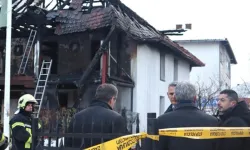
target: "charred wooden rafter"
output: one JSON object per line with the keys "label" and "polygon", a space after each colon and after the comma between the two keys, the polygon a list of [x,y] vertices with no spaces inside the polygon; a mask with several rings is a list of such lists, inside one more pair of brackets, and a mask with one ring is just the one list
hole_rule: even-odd
{"label": "charred wooden rafter", "polygon": [[176,29],[174,30],[164,30],[160,31],[162,34],[170,36],[172,35],[176,35],[179,36],[184,34],[182,33],[187,31],[188,30],[180,29]]}
{"label": "charred wooden rafter", "polygon": [[79,98],[72,107],[77,108],[79,105],[85,92],[87,89],[87,85],[89,77],[91,76],[94,71],[95,66],[98,64],[101,57],[104,52],[107,51],[108,44],[113,33],[114,33],[116,26],[117,25],[113,25],[110,30],[103,42],[99,49],[96,53],[94,57],[88,67],[83,74],[81,78],[78,83],[76,83],[77,86],[79,90],[78,95]]}

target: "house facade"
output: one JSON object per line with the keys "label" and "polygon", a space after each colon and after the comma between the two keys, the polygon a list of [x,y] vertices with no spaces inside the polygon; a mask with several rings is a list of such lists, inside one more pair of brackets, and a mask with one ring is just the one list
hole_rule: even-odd
{"label": "house facade", "polygon": [[[96,88],[100,83],[113,83],[118,87],[119,93],[115,110],[126,117],[127,121],[134,122],[135,114],[139,114],[140,126],[140,131],[146,131],[147,118],[146,117],[148,112],[156,112],[158,116],[163,113],[170,103],[167,99],[167,87],[170,82],[178,80],[189,80],[189,74],[192,67],[199,67],[205,65],[201,61],[188,51],[172,41],[166,36],[163,35],[129,8],[118,0],[106,1],[97,6],[91,5],[87,9],[84,3],[90,3],[87,1],[81,1],[82,5],[79,5],[79,0],[73,0],[68,6],[70,9],[63,8],[67,6],[58,3],[57,8],[49,10],[41,9],[35,5],[30,6],[27,11],[20,13],[17,18],[14,13],[13,31],[12,46],[12,60],[14,66],[12,72],[12,78],[20,78],[20,85],[12,84],[12,86],[16,86],[17,93],[15,95],[11,94],[11,116],[15,112],[19,96],[24,93],[34,94],[39,82],[39,75],[43,74],[41,65],[46,60],[52,60],[52,63],[42,103],[40,105],[42,113],[62,108],[67,108],[82,109],[86,108],[94,97]],[[26,49],[30,36],[31,31],[37,30],[37,34],[29,56],[29,60],[25,69],[25,73],[21,74],[18,71],[25,55]],[[4,52],[5,42],[4,37],[0,37],[0,43]],[[29,78],[29,84],[23,82],[25,78]],[[17,7],[24,8],[26,5]],[[34,19],[37,20],[34,24]]]}
{"label": "house facade", "polygon": [[135,112],[140,112],[140,125],[141,131],[147,131],[147,113],[152,112],[156,112],[157,117],[158,116],[164,113],[170,104],[170,102],[167,96],[167,89],[169,84],[174,81],[189,81],[189,76],[192,65],[186,60],[182,57],[178,57],[178,55],[172,54],[164,51],[168,51],[168,48],[162,49],[158,49],[152,46],[147,44],[142,45],[137,45],[137,57],[132,60],[132,76],[135,82],[134,94],[133,99],[133,108]]}
{"label": "house facade", "polygon": [[228,40],[226,39],[207,39],[205,40],[202,39],[198,40],[176,40],[175,42],[179,44],[188,50],[200,59],[205,63],[205,67],[201,67],[193,68],[190,74],[190,81],[195,82],[193,83],[200,82],[201,82],[207,85],[211,84],[211,80],[218,82],[221,88],[222,89],[231,87],[231,65],[233,64],[237,64],[237,62],[235,56]]}

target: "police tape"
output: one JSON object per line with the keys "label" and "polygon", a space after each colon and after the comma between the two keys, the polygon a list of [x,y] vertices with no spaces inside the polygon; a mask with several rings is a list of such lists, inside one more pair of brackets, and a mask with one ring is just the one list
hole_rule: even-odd
{"label": "police tape", "polygon": [[159,131],[159,135],[150,135],[146,133],[140,133],[128,135],[120,137],[117,138],[95,146],[85,149],[83,150],[111,150],[109,149],[116,150],[127,150],[132,147],[136,145],[137,142],[141,139],[145,138],[149,138],[153,140],[159,141],[159,136],[163,136],[180,137],[194,139],[207,139],[228,138],[250,137],[250,128],[248,127],[186,127],[184,128],[176,128],[160,129]]}
{"label": "police tape", "polygon": [[89,147],[91,148],[83,149],[86,150],[127,150],[135,145],[140,139],[145,138],[147,137],[147,133],[137,133],[139,134],[135,134],[123,136],[106,142],[101,144],[99,144],[95,146]]}
{"label": "police tape", "polygon": [[227,138],[235,138],[246,137],[250,137],[250,128],[248,127],[187,127],[185,128],[178,128],[160,129],[159,131],[159,135],[162,136],[181,137],[193,139],[208,139]]}

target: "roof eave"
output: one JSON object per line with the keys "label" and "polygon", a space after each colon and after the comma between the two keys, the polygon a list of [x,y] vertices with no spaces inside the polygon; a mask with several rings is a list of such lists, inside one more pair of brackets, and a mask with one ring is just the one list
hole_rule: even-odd
{"label": "roof eave", "polygon": [[223,42],[222,40],[221,42],[225,47],[227,51],[230,58],[231,65],[232,64],[237,64],[237,61],[233,51],[229,42],[226,38]]}

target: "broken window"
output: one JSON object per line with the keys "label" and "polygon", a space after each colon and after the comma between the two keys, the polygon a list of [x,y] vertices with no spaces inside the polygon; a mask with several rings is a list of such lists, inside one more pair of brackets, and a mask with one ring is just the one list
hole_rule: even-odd
{"label": "broken window", "polygon": [[126,40],[126,37],[122,34],[120,33],[113,37],[112,38],[110,46],[110,69],[110,76],[114,76],[118,77],[122,79],[127,79],[127,75],[130,75],[131,67],[131,50],[132,52],[130,45],[131,45],[131,41]]}

